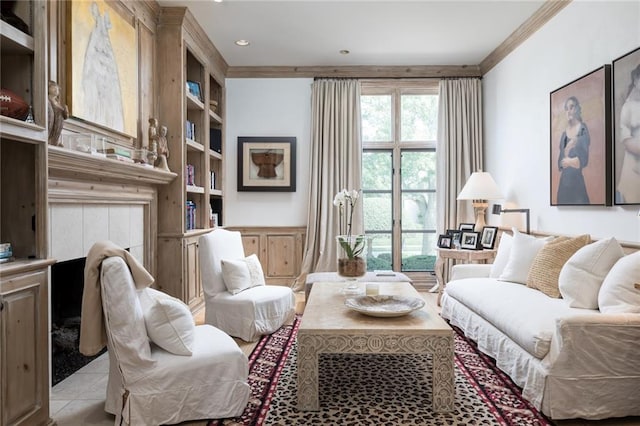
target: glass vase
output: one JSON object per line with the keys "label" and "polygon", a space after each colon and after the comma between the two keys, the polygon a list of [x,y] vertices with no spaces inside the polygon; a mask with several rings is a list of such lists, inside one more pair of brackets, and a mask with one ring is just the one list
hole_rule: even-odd
{"label": "glass vase", "polygon": [[367,271],[366,257],[368,245],[368,238],[364,235],[340,235],[336,237],[337,247],[337,272],[340,277],[349,281],[346,287],[344,288],[344,292],[348,294],[356,294],[361,292],[356,278],[364,276]]}

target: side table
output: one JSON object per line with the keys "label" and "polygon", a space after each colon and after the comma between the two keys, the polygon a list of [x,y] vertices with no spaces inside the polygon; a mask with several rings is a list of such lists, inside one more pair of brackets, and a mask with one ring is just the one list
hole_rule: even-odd
{"label": "side table", "polygon": [[486,263],[489,261],[493,260],[496,254],[496,250],[479,250],[455,249],[437,248],[437,257],[435,265],[435,271],[438,288],[438,292],[437,305],[440,306],[442,294],[446,285],[443,278],[444,260],[447,259],[462,261],[466,263]]}

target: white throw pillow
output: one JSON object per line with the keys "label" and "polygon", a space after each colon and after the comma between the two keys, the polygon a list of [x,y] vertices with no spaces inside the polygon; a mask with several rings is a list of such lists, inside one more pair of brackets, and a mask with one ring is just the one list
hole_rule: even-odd
{"label": "white throw pillow", "polygon": [[562,296],[571,308],[598,309],[598,297],[601,286],[607,274],[618,260],[624,256],[623,249],[614,237],[603,239],[585,246],[572,255],[562,268],[558,278],[559,289]]}
{"label": "white throw pillow", "polygon": [[235,295],[242,291],[256,286],[265,285],[264,274],[260,263],[256,255],[253,254],[243,259],[237,259],[233,260],[225,259],[221,260],[221,267],[223,276],[223,280],[228,291]]}
{"label": "white throw pillow", "polygon": [[496,256],[492,265],[489,276],[491,278],[498,278],[502,273],[509,259],[512,243],[513,237],[509,234],[503,232],[500,238]]}
{"label": "white throw pillow", "polygon": [[600,289],[598,297],[599,310],[603,313],[640,313],[640,289],[635,288],[635,284],[640,284],[640,251],[627,255],[618,260],[606,276]]}
{"label": "white throw pillow", "polygon": [[530,268],[538,252],[552,238],[538,238],[525,234],[520,233],[517,229],[513,228],[513,236],[509,258],[502,272],[497,280],[526,284],[527,279]]}
{"label": "white throw pillow", "polygon": [[245,258],[248,267],[251,280],[251,287],[265,285],[264,273],[260,262],[258,258],[255,254],[253,254]]}
{"label": "white throw pillow", "polygon": [[148,336],[151,341],[167,351],[177,355],[192,356],[193,348],[195,329],[195,321],[187,305],[181,301],[164,293],[151,288],[140,290],[140,298],[144,314],[144,318]]}

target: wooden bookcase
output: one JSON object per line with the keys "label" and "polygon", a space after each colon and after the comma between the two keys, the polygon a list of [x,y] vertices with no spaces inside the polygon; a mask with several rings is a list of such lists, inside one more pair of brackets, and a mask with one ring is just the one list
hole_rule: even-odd
{"label": "wooden bookcase", "polygon": [[160,289],[184,301],[195,311],[204,306],[199,271],[197,271],[198,239],[201,235],[210,231],[213,225],[213,214],[217,214],[217,224],[222,225],[224,205],[223,180],[223,145],[224,71],[214,59],[221,57],[209,39],[186,8],[162,8],[159,21],[157,35],[158,69],[163,71],[158,75],[160,123],[168,126],[169,168],[179,176],[170,184],[159,190],[158,205],[158,261],[157,284]]}
{"label": "wooden bookcase", "polygon": [[0,264],[0,425],[43,425],[52,423],[49,414],[48,282],[49,267],[54,261],[47,259],[47,101],[47,2],[38,0],[17,1],[14,12],[28,27],[26,32],[0,20],[0,80],[2,87],[15,93],[32,106],[33,123],[0,115],[0,243],[12,243],[14,260]]}

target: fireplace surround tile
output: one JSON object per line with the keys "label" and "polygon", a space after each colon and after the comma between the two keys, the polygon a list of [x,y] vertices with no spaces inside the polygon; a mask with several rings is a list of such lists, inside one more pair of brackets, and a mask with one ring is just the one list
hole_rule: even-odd
{"label": "fireplace surround tile", "polygon": [[51,216],[50,231],[51,235],[50,242],[51,248],[50,252],[52,257],[60,261],[84,257],[86,253],[83,247],[83,226],[79,225],[83,223],[83,211],[81,205],[59,205],[51,210]]}
{"label": "fireplace surround tile", "polygon": [[86,255],[93,244],[98,241],[109,240],[109,211],[106,205],[83,205],[83,220],[82,224],[83,234],[83,256]]}
{"label": "fireplace surround tile", "polygon": [[130,246],[130,206],[111,205],[109,208],[109,239],[118,246],[125,248]]}

